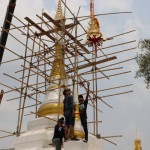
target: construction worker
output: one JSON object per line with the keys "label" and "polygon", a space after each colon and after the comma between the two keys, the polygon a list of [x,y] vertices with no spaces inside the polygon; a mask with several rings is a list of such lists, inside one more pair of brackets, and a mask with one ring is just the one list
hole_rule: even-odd
{"label": "construction worker", "polygon": [[78,95],[79,107],[79,111],[81,122],[82,125],[84,130],[85,136],[85,138],[83,142],[88,142],[88,134],[87,119],[87,111],[86,113],[87,108],[89,93],[89,85],[90,85],[88,82],[88,87],[87,94],[85,99],[84,101],[83,95]]}

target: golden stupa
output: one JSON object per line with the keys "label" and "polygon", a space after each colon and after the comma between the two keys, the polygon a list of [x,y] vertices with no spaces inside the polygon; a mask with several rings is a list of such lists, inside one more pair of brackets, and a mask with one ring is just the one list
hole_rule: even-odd
{"label": "golden stupa", "polygon": [[141,141],[140,139],[135,139],[134,142],[134,150],[142,150]]}
{"label": "golden stupa", "polygon": [[[62,90],[61,86],[62,87],[66,85],[65,84],[66,77],[64,65],[63,52],[62,42],[61,40],[59,41],[59,37],[57,37],[58,43],[56,40],[55,51],[54,59],[53,63],[49,80],[51,85],[47,88],[47,93],[56,89],[60,92],[58,92],[59,94]],[[63,114],[63,103],[61,102],[57,99],[57,101],[55,101],[41,105],[38,111],[38,116],[40,117],[53,114]],[[64,17],[62,14],[61,1],[59,0],[58,3],[57,11],[55,19],[56,20],[63,22],[63,24],[62,24],[63,26],[65,22]],[[61,31],[57,31],[59,32],[60,35],[61,33]],[[56,33],[57,35],[57,32]]]}

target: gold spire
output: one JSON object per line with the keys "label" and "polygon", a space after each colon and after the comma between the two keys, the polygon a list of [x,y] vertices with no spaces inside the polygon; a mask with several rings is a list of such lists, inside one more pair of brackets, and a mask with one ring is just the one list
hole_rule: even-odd
{"label": "gold spire", "polygon": [[[59,90],[58,89],[61,91],[62,89],[58,86],[64,85],[66,80],[66,76],[64,64],[63,49],[62,44],[60,43],[64,42],[60,40],[59,42],[57,41],[56,40],[55,49],[54,60],[52,66],[52,68],[49,81],[52,83],[47,89],[47,94],[52,91],[55,90]],[[54,114],[63,114],[63,104],[61,100],[61,102],[55,101],[51,101],[53,102],[46,103],[40,106],[40,108],[38,110],[38,116],[40,117],[49,115]],[[62,14],[61,1],[62,0],[58,0],[58,6],[56,15],[55,20],[56,20],[60,21],[60,25],[63,26],[65,22],[64,18]],[[60,37],[57,34],[57,33],[62,34],[62,32],[56,31],[56,38],[58,41]],[[61,83],[59,83],[59,78],[60,80]],[[53,83],[56,82],[56,84]],[[56,91],[54,92],[58,93]],[[62,23],[61,21],[62,19]],[[53,81],[55,82],[52,82]]]}
{"label": "gold spire", "polygon": [[[66,75],[65,72],[63,58],[62,50],[62,46],[60,44],[56,44],[55,47],[55,52],[54,59],[52,67],[52,69],[50,77],[50,82],[56,80],[57,84],[58,83],[58,79],[66,80],[65,79]],[[60,103],[56,102],[50,102],[52,103],[47,103],[41,106],[38,111],[38,116],[40,117],[52,114],[63,114],[63,104],[61,101]],[[50,86],[47,90],[48,91],[50,91],[58,88],[60,87],[56,84],[54,84]]]}
{"label": "gold spire", "polygon": [[91,16],[91,20],[89,24],[89,27],[87,36],[92,37],[94,35],[96,35],[98,37],[102,37],[102,33],[100,32],[100,28],[99,23],[97,18],[93,16],[92,18]]}
{"label": "gold spire", "polygon": [[61,79],[65,78],[66,74],[65,76],[64,64],[63,59],[62,46],[60,44],[56,44],[55,47],[55,52],[54,59],[52,67],[52,69],[50,77],[50,81],[57,79]]}
{"label": "gold spire", "polygon": [[62,13],[61,0],[58,0],[57,12],[56,13],[55,20],[59,20],[64,19],[64,17]]}
{"label": "gold spire", "polygon": [[100,31],[100,27],[99,22],[97,18],[97,17],[94,16],[94,0],[90,0],[90,19],[89,28],[87,32],[87,38],[88,40],[90,36],[92,39],[94,35],[95,36],[98,38],[102,38],[103,40],[103,36],[101,32]]}
{"label": "gold spire", "polygon": [[142,150],[141,144],[141,140],[139,139],[135,139],[134,142],[134,150]]}

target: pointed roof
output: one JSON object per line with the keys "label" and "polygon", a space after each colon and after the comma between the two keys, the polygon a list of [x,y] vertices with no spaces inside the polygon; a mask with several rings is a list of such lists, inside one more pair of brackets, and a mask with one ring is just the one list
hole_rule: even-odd
{"label": "pointed roof", "polygon": [[55,20],[59,20],[64,19],[64,17],[62,13],[62,11],[61,0],[58,0],[57,12],[56,13]]}

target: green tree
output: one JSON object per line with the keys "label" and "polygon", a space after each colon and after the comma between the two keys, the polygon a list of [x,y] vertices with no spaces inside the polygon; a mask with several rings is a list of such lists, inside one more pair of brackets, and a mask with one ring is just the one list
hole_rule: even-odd
{"label": "green tree", "polygon": [[145,40],[141,40],[139,43],[139,47],[142,53],[137,55],[136,61],[139,67],[139,69],[140,70],[136,71],[136,75],[135,78],[142,77],[144,77],[144,81],[146,85],[146,88],[150,88],[150,39],[143,39]]}

